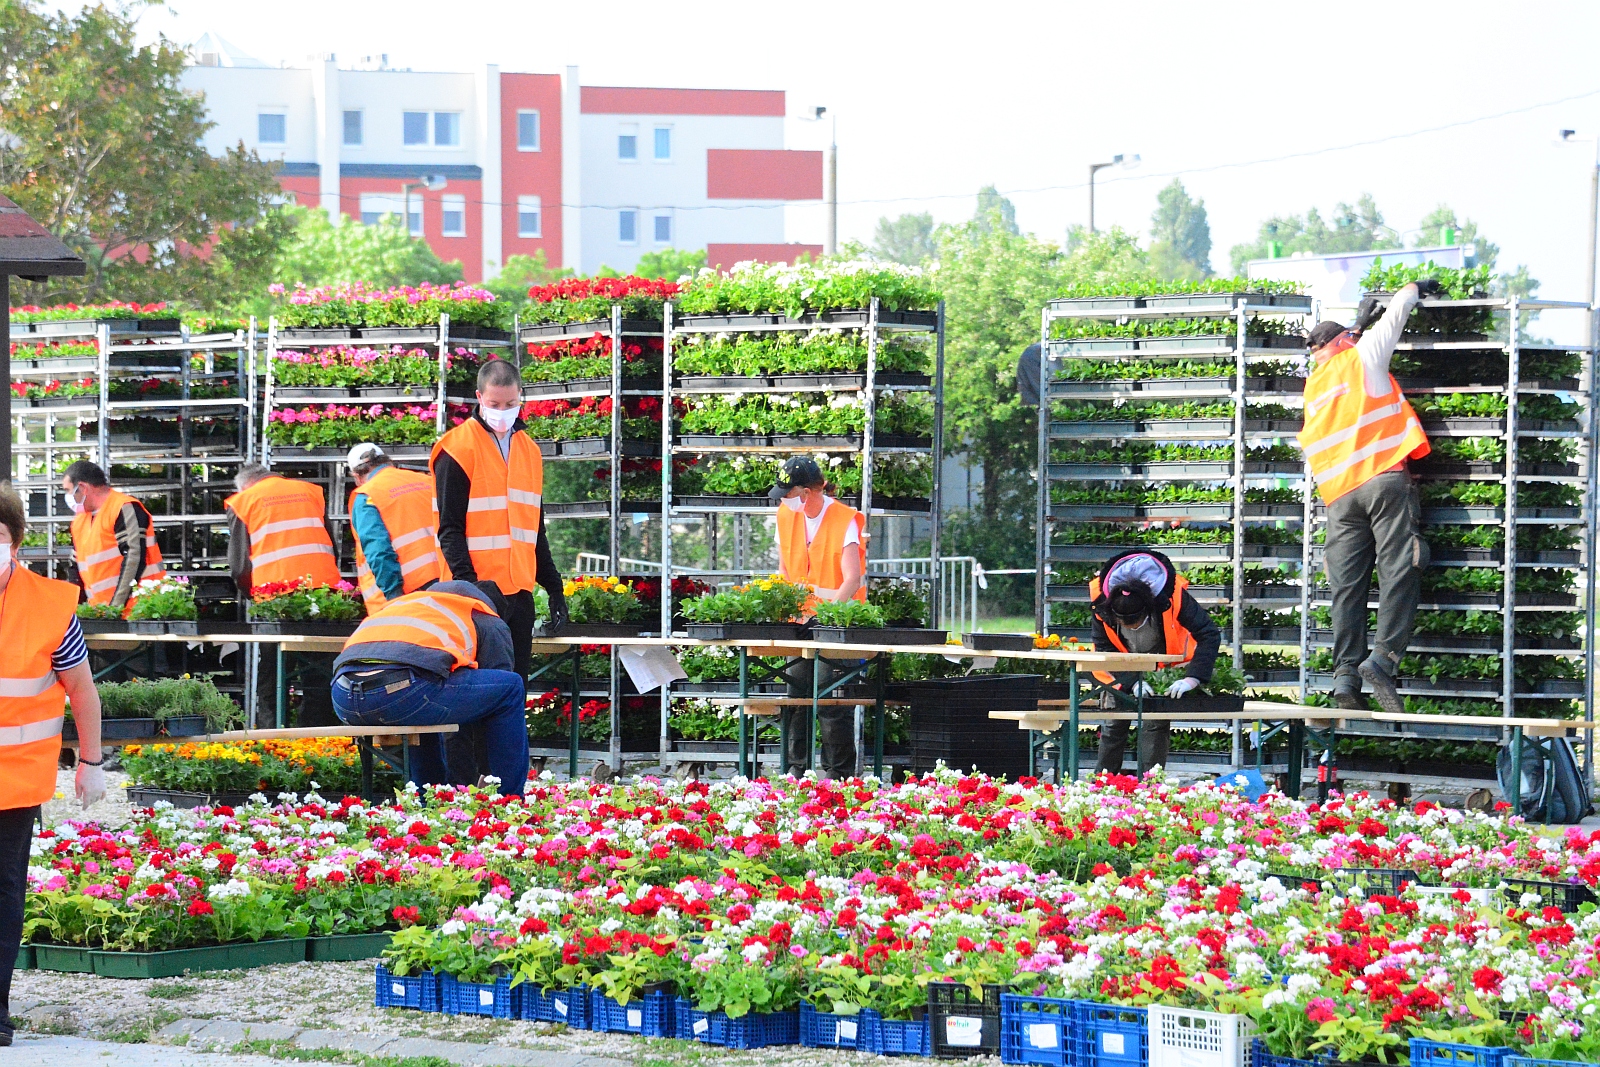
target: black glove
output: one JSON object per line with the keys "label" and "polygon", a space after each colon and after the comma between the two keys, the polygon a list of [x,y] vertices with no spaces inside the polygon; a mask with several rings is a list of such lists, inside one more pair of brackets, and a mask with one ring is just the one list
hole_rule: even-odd
{"label": "black glove", "polygon": [[1434,278],[1422,278],[1413,283],[1417,288],[1420,300],[1432,297],[1439,297],[1443,292],[1443,288],[1440,282]]}
{"label": "black glove", "polygon": [[1353,329],[1358,333],[1363,332],[1381,317],[1385,310],[1385,305],[1376,297],[1368,296],[1363,298],[1359,306]]}
{"label": "black glove", "polygon": [[505,620],[510,610],[504,596],[496,582],[489,580],[479,580],[473,583],[479,590],[488,596],[498,616]]}
{"label": "black glove", "polygon": [[568,609],[563,595],[558,595],[549,598],[549,615],[543,627],[544,634],[548,636],[555,636],[568,622]]}

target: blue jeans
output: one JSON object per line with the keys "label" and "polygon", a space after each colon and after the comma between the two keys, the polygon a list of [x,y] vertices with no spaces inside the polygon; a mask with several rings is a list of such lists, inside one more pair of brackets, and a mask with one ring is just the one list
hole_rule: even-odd
{"label": "blue jeans", "polygon": [[[349,672],[342,673],[332,686],[333,705],[341,721],[352,726],[417,726],[482,723],[488,741],[488,772],[499,778],[501,794],[523,795],[529,768],[529,751],[525,713],[527,685],[514,671],[463,669],[441,679],[420,671],[410,671],[411,685],[392,693],[383,688],[359,690],[350,684],[361,679]],[[473,784],[475,773],[459,782],[446,764],[439,735],[429,735],[420,744],[414,773],[420,784]]]}

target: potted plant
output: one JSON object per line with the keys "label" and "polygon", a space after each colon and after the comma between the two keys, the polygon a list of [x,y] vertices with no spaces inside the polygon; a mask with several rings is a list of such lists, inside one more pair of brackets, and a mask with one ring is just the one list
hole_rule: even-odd
{"label": "potted plant", "polygon": [[123,683],[99,683],[98,688],[108,737],[147,737],[162,733],[173,738],[224,732],[244,725],[244,715],[240,706],[219,691],[208,676],[196,677],[186,674],[178,678],[136,679]]}
{"label": "potted plant", "polygon": [[[579,638],[605,638],[636,637],[653,630],[652,624],[655,620],[648,605],[642,602],[632,583],[618,578],[583,575],[564,581],[564,592],[570,620],[557,636]],[[543,598],[547,606],[548,596],[541,588],[535,593],[536,611],[548,618],[548,607],[536,603]]]}
{"label": "potted plant", "polygon": [[76,613],[81,628],[86,635],[105,633],[126,633],[130,629],[122,611],[114,608],[108,604],[97,604],[85,603],[78,606]]}
{"label": "potted plant", "polygon": [[924,629],[919,627],[889,627],[883,607],[868,601],[847,600],[839,602],[819,602],[815,607],[812,630],[813,640],[836,643],[925,645],[930,644],[944,644],[948,631]]}
{"label": "potted plant", "polygon": [[336,586],[314,586],[306,576],[283,582],[270,583],[252,588],[249,615],[253,633],[346,636],[354,632],[365,611],[353,585],[343,579]]}
{"label": "potted plant", "polygon": [[709,593],[684,603],[687,637],[705,640],[791,640],[800,638],[804,627],[799,620],[803,607],[810,596],[809,588],[790,583],[776,574],[724,592]]}
{"label": "potted plant", "polygon": [[158,579],[142,579],[132,593],[128,615],[130,632],[140,634],[198,634],[198,614],[193,591],[187,578],[166,576]]}

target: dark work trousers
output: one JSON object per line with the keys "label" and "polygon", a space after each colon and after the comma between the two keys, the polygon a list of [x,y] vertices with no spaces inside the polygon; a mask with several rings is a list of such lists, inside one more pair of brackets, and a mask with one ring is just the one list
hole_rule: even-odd
{"label": "dark work trousers", "polygon": [[[1156,765],[1165,766],[1169,759],[1171,727],[1170,721],[1145,721],[1140,727],[1138,743],[1138,770],[1141,776]],[[1096,773],[1123,774],[1123,764],[1130,728],[1133,724],[1129,721],[1112,721],[1101,725]]]}
{"label": "dark work trousers", "polygon": [[[818,730],[821,736],[820,772],[833,779],[852,777],[856,771],[856,746],[853,709],[847,706],[824,706],[817,708]],[[810,709],[807,705],[782,708],[781,719],[788,746],[783,758],[784,772],[798,776],[803,775],[810,766],[812,738],[809,723]],[[813,663],[819,663],[818,688],[824,688],[845,672],[828,659],[815,660],[798,659],[791,662],[785,671],[789,697],[809,699],[813,694]]]}
{"label": "dark work trousers", "polygon": [[30,847],[40,807],[0,809],[0,1032],[10,1035],[15,1028],[9,1012],[9,997],[15,965],[21,941]]}
{"label": "dark work trousers", "polygon": [[1336,690],[1361,691],[1357,668],[1368,656],[1368,600],[1373,569],[1376,564],[1380,592],[1373,655],[1391,677],[1409,642],[1420,595],[1422,573],[1430,562],[1430,550],[1420,534],[1420,491],[1407,470],[1379,474],[1327,507],[1326,570],[1331,589]]}
{"label": "dark work trousers", "polygon": [[[482,722],[464,723],[459,732],[448,736],[444,744],[445,756],[453,775],[461,779],[454,784],[474,784],[478,777],[489,773],[490,756],[488,730]],[[510,631],[515,672],[525,680],[531,672],[531,643],[536,617],[533,593],[529,590],[503,596],[508,610],[503,617]]]}

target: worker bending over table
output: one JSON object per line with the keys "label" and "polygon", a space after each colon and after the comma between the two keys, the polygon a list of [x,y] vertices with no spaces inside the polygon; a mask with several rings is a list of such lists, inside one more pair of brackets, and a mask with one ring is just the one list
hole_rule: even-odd
{"label": "worker bending over table", "polygon": [[[1170,684],[1164,695],[1178,698],[1210,681],[1221,644],[1221,630],[1188,590],[1188,582],[1163,553],[1141,548],[1114,555],[1089,584],[1093,615],[1092,630],[1095,650],[1131,653],[1180,654],[1184,658],[1177,665],[1187,665],[1185,676]],[[1137,760],[1141,774],[1169,759],[1171,722],[1163,720],[1141,723]],[[1130,724],[1126,721],[1107,722],[1101,729],[1096,772],[1121,773]],[[1096,671],[1095,679],[1132,695],[1154,696],[1149,683],[1136,673]]]}
{"label": "worker bending over table", "polygon": [[369,612],[376,611],[389,601],[448,577],[438,540],[433,480],[421,473],[400,468],[375,443],[362,443],[350,449],[346,463],[356,487],[351,493],[349,510],[355,540],[358,585]]}
{"label": "worker bending over table", "polygon": [[[1420,492],[1408,462],[1428,455],[1431,447],[1416,415],[1390,372],[1392,355],[1414,306],[1424,294],[1439,291],[1438,281],[1428,279],[1401,287],[1376,325],[1366,328],[1376,316],[1376,300],[1364,300],[1353,331],[1334,321],[1315,325],[1308,339],[1312,369],[1305,386],[1305,420],[1299,439],[1327,512],[1325,566],[1331,589],[1334,667],[1333,701],[1341,709],[1365,709],[1360,683],[1366,680],[1382,709],[1399,715],[1405,710],[1394,680],[1410,639],[1421,590],[1421,577],[1431,558],[1420,532]],[[1380,586],[1376,639],[1368,655],[1368,596],[1375,562]]]}
{"label": "worker bending over table", "polygon": [[[779,504],[776,519],[781,576],[792,583],[812,585],[815,594],[806,608],[808,615],[817,601],[865,600],[866,520],[860,512],[835,499],[817,461],[798,455],[787,460],[769,497]],[[844,778],[855,774],[857,759],[853,711],[845,706],[824,706],[817,709],[821,746],[821,771],[827,778]],[[784,706],[780,717],[788,749],[782,754],[785,773],[803,775],[809,766],[811,748],[810,709],[802,706]],[[815,661],[796,659],[786,669],[790,697],[812,697],[814,684],[824,688],[843,672],[821,657]]]}
{"label": "worker bending over table", "polygon": [[[252,589],[276,583],[304,580],[311,588],[337,586],[342,580],[326,515],[325,495],[319,486],[274,474],[260,463],[245,463],[234,478],[238,492],[223,500],[229,527],[229,566],[242,603],[250,602]],[[302,687],[304,701],[296,723],[303,727],[334,726],[333,710],[321,683]],[[260,721],[270,721],[277,688],[277,656],[265,648],[260,657]]]}
{"label": "worker bending over table", "polygon": [[127,616],[133,594],[141,580],[166,577],[162,555],[156,542],[151,515],[143,504],[110,486],[105,471],[92,461],[78,460],[67,466],[60,485],[74,514],[70,527],[78,575],[88,603],[108,605]]}
{"label": "worker bending over table", "polygon": [[21,941],[30,853],[41,805],[55,794],[66,700],[70,698],[79,742],[75,794],[85,809],[105,796],[100,727],[101,709],[80,625],[75,614],[79,596],[76,585],[36,575],[18,562],[15,554],[25,535],[26,507],[9,483],[0,483],[0,647],[6,650],[0,661],[0,1046],[12,1045],[14,1023],[8,1012],[11,981]]}
{"label": "worker bending over table", "polygon": [[[477,410],[434,444],[429,468],[435,484],[438,537],[447,571],[453,578],[473,583],[486,593],[510,631],[515,671],[525,679],[531,673],[532,637],[535,621],[534,586],[545,588],[551,611],[547,631],[557,631],[567,618],[563,581],[552,556],[546,535],[542,503],[543,472],[541,452],[521,421],[521,376],[516,367],[503,359],[485,361],[477,374]],[[482,774],[487,766],[486,740],[481,730],[464,730],[447,742],[453,764],[462,765],[470,754]]]}
{"label": "worker bending over table", "polygon": [[[404,594],[368,616],[346,642],[334,665],[333,704],[340,720],[350,726],[414,726],[482,724],[486,735],[488,772],[499,779],[502,794],[523,794],[529,766],[525,678],[513,670],[511,635],[488,594],[467,581],[441,581],[425,591]],[[474,763],[464,766],[445,753],[438,734],[421,737],[414,777],[420,784],[475,784],[479,778]]]}

